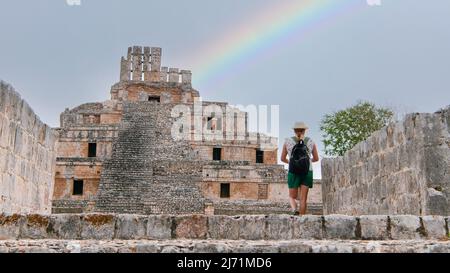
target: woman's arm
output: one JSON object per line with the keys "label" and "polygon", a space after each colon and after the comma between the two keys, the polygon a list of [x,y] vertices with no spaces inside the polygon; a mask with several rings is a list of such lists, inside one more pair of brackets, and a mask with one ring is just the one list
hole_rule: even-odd
{"label": "woman's arm", "polygon": [[313,158],[312,162],[318,162],[319,160],[318,150],[316,144],[314,144],[313,149]]}
{"label": "woman's arm", "polygon": [[288,155],[286,145],[285,143],[283,146],[281,157],[281,161],[288,164],[289,162],[289,160],[287,158],[287,153]]}

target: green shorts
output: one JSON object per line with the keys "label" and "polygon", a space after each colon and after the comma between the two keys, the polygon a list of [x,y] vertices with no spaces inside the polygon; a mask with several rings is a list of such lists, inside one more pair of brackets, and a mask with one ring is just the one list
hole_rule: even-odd
{"label": "green shorts", "polygon": [[298,175],[288,172],[288,185],[289,189],[293,189],[298,188],[302,185],[308,186],[309,188],[313,188],[313,171],[309,171],[308,174],[304,175]]}

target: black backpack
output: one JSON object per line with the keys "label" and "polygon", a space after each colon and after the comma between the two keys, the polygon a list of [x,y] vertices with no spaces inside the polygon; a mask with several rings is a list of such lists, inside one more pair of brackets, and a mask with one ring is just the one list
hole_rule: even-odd
{"label": "black backpack", "polygon": [[309,138],[305,138],[305,141],[304,140],[300,140],[293,148],[291,152],[291,156],[289,162],[289,172],[290,172],[297,175],[304,175],[308,174],[310,167],[310,160],[309,151],[307,146],[305,142]]}

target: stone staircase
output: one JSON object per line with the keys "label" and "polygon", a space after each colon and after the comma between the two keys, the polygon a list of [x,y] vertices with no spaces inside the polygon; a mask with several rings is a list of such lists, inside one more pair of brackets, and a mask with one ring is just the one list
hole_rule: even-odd
{"label": "stone staircase", "polygon": [[153,102],[125,103],[123,119],[117,138],[113,146],[113,154],[111,159],[105,161],[97,197],[96,196],[94,211],[100,212],[158,214],[163,213],[202,213],[204,209],[204,199],[196,183],[201,177],[201,168],[195,168],[190,145],[184,141],[175,142],[171,136],[171,128],[172,120],[170,116],[172,105]]}

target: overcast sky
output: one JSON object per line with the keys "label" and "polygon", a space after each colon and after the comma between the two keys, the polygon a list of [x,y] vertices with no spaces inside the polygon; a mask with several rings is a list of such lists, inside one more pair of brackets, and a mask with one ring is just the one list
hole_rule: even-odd
{"label": "overcast sky", "polygon": [[1,0],[0,5],[0,78],[13,85],[30,104],[43,121],[53,126],[58,126],[60,113],[67,107],[71,108],[83,103],[108,100],[110,87],[119,79],[119,61],[131,44],[163,47],[162,65],[193,70],[194,87],[199,90],[204,100],[226,101],[232,104],[280,105],[280,133],[281,139],[291,134],[290,127],[295,120],[303,120],[311,126],[310,135],[322,147],[319,120],[327,113],[347,107],[360,100],[368,100],[382,106],[389,106],[400,112],[433,112],[450,103],[450,0],[381,0],[382,6],[369,7],[365,0],[360,0],[361,8],[328,21],[306,33],[294,33],[302,39],[292,39],[271,51],[270,47],[253,61],[241,64],[227,71],[227,78],[219,83],[196,82],[196,63],[193,58],[198,58],[208,45],[219,41],[233,29],[240,29],[262,10],[289,0],[229,0],[223,1],[201,0],[158,1],[142,0],[81,0],[81,6],[68,6],[65,0]]}

